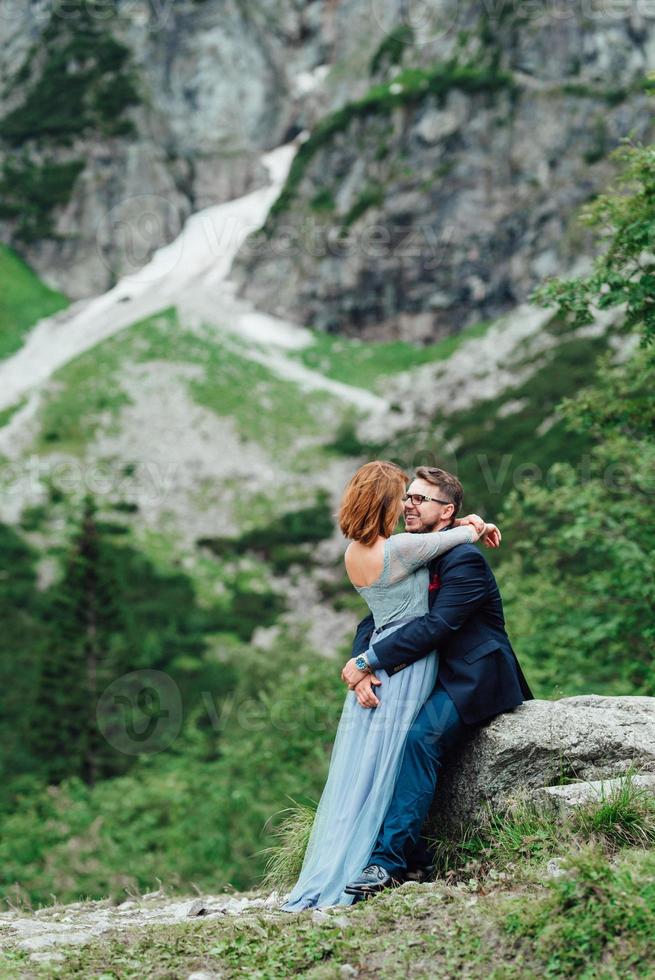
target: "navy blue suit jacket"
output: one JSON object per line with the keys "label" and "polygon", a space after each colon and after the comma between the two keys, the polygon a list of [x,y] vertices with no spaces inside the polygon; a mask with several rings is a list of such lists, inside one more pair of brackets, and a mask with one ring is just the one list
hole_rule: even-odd
{"label": "navy blue suit jacket", "polygon": [[[477,724],[534,697],[523,674],[506,632],[501,597],[494,575],[482,553],[472,544],[460,544],[438,557],[429,565],[431,573],[438,572],[441,587],[430,594],[430,611],[375,642],[372,648],[382,667],[391,675],[436,649],[439,657],[438,679],[454,702],[463,720],[470,724]],[[373,618],[370,614],[358,627],[353,647],[353,657],[367,650],[374,627]]]}

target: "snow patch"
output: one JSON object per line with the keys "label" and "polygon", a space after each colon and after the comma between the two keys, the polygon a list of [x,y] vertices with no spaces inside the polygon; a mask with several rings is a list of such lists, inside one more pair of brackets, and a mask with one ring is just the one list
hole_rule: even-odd
{"label": "snow patch", "polygon": [[[71,360],[124,329],[173,305],[195,322],[205,321],[237,336],[242,342],[245,355],[253,343],[282,351],[300,349],[311,342],[311,332],[288,321],[261,313],[235,297],[235,284],[227,280],[234,259],[248,235],[260,228],[283,186],[292,161],[303,138],[303,134],[261,157],[272,183],[239,198],[192,214],[177,239],[158,250],[144,267],[123,277],[111,290],[90,300],[80,301],[67,310],[38,322],[19,351],[0,363],[0,410],[9,407]],[[268,365],[282,376],[313,389],[332,391],[338,397],[364,408],[383,410],[387,404],[369,393],[344,385],[335,385],[316,372],[300,370],[280,356],[270,358]]]}

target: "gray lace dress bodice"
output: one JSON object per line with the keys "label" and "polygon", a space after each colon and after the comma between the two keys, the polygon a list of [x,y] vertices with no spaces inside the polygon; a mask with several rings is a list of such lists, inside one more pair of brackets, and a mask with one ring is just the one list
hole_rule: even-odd
{"label": "gray lace dress bodice", "polygon": [[383,568],[378,580],[367,587],[355,587],[365,600],[373,616],[376,629],[389,622],[403,618],[423,615],[429,611],[428,598],[429,572],[427,566],[434,558],[458,544],[471,542],[471,526],[465,525],[451,529],[423,534],[400,533],[385,540]]}

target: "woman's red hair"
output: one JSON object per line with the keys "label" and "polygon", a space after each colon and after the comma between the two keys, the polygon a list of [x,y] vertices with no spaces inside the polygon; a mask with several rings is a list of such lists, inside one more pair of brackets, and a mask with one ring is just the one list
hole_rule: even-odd
{"label": "woman's red hair", "polygon": [[402,495],[405,491],[409,478],[405,472],[393,463],[385,461],[372,461],[360,467],[347,485],[342,498],[339,513],[339,525],[344,536],[366,545],[371,545],[379,536],[390,537],[398,520]]}

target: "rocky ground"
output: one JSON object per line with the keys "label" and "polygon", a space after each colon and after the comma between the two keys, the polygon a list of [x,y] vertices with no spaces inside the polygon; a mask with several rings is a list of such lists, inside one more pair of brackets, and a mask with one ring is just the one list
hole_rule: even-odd
{"label": "rocky ground", "polygon": [[31,963],[53,963],[64,959],[63,948],[86,944],[100,937],[120,934],[135,930],[146,931],[153,925],[177,924],[202,917],[208,920],[229,916],[243,916],[257,914],[274,915],[279,901],[277,893],[266,896],[227,894],[182,898],[167,898],[162,890],[127,899],[116,906],[107,900],[79,902],[63,906],[56,903],[32,912],[16,909],[0,913],[0,949],[16,947],[28,953]]}

